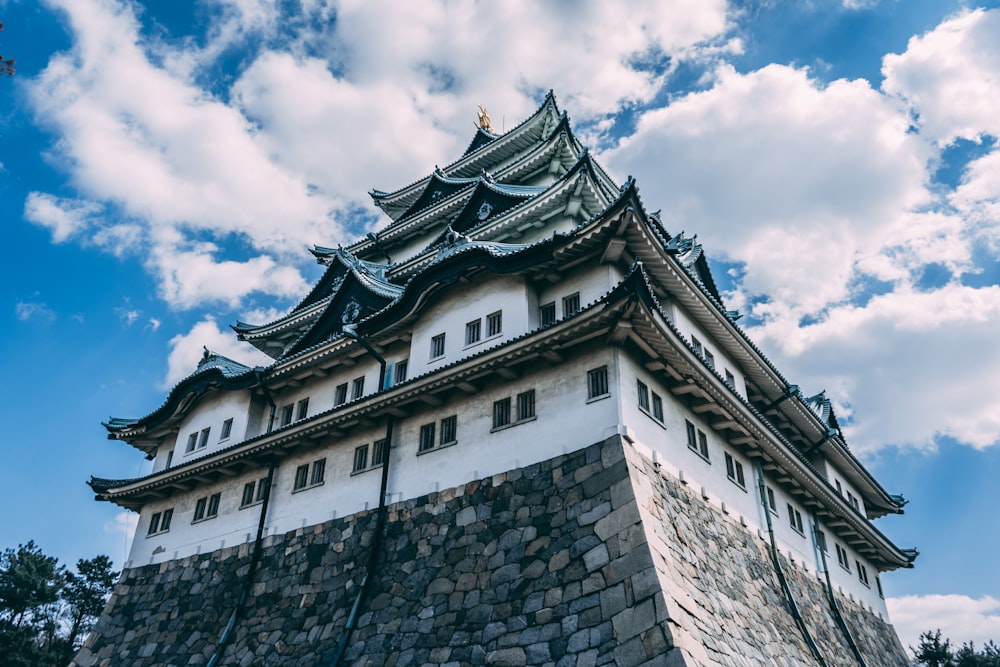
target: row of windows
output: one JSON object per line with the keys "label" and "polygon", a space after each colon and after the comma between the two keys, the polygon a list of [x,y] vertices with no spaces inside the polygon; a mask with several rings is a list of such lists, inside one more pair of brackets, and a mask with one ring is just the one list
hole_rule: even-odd
{"label": "row of windows", "polygon": [[366,444],[355,448],[353,466],[352,472],[356,473],[378,467],[384,464],[387,458],[388,450],[386,439],[380,439],[373,442],[371,450],[371,456],[369,462],[369,446]]}
{"label": "row of windows", "polygon": [[[465,347],[479,343],[483,338],[483,327],[482,318],[478,318],[467,323],[465,330]],[[502,320],[502,311],[497,311],[486,316],[486,339],[501,335],[503,327]],[[446,351],[446,333],[443,332],[432,337],[430,343],[429,359],[433,360],[443,357]],[[397,378],[397,382],[402,381]]]}
{"label": "row of windows", "polygon": [[420,426],[418,449],[418,453],[428,451],[437,447],[442,447],[457,443],[457,416],[454,415],[440,420],[440,430],[439,428],[440,439],[436,441],[436,431],[437,423],[433,422]]}
{"label": "row of windows", "polygon": [[[207,427],[200,431],[197,431],[189,435],[185,450],[185,454],[207,447],[211,431],[211,427]],[[233,423],[233,419],[229,418],[224,421],[222,425],[219,441],[224,441],[230,437]],[[172,458],[172,452],[169,456]],[[169,466],[169,460],[167,465]]]}
{"label": "row of windows", "polygon": [[533,389],[517,394],[513,403],[514,414],[512,416],[512,399],[508,397],[495,401],[493,405],[493,430],[499,429],[535,418],[535,392]]}
{"label": "row of windows", "polygon": [[302,464],[296,468],[295,476],[293,486],[293,492],[321,485],[324,483],[326,458],[315,460],[312,464]]}
{"label": "row of windows", "polygon": [[[692,334],[691,339],[692,346],[698,355],[702,357],[708,366],[714,370],[716,367],[715,358],[713,353],[706,347]],[[736,390],[736,384],[735,377],[729,369],[724,369],[726,383],[731,389]]]}
{"label": "row of windows", "polygon": [[308,413],[309,398],[307,397],[294,404],[288,404],[282,408],[280,423],[282,427],[289,425],[293,420],[293,415],[295,421],[305,419]]}
{"label": "row of windows", "polygon": [[[539,308],[539,318],[540,326],[550,326],[557,320],[556,307],[556,302],[552,301],[541,305]],[[580,294],[577,292],[562,298],[562,313],[564,318],[574,315],[580,311]]]}

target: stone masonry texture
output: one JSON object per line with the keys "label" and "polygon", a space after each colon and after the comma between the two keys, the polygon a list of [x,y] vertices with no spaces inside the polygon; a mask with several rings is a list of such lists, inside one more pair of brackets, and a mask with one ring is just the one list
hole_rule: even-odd
{"label": "stone masonry texture", "polygon": [[[765,540],[658,469],[617,436],[604,442],[547,461],[390,506],[382,554],[342,664],[399,666],[406,665],[588,666],[605,665],[816,665],[782,593]],[[374,510],[265,538],[261,563],[240,619],[219,664],[244,666],[330,665],[360,584],[375,523]],[[72,665],[82,666],[173,666],[206,664],[233,609],[249,567],[252,543],[173,561],[125,570],[104,613]],[[831,613],[822,580],[782,558],[782,566],[811,633],[828,665],[858,665]],[[869,667],[908,664],[892,626],[845,598],[837,597],[842,613]]]}

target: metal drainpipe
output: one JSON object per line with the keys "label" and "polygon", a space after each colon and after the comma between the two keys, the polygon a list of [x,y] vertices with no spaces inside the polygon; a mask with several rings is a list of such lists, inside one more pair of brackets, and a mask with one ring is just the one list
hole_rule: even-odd
{"label": "metal drainpipe", "polygon": [[[376,527],[366,563],[366,568],[360,584],[359,590],[351,609],[332,664],[336,667],[340,664],[356,624],[359,610],[369,589],[378,560],[386,518],[386,495],[394,420],[390,414],[387,418],[384,453],[379,500],[376,518]],[[385,389],[387,361],[357,333],[353,326],[345,325],[343,329],[344,333],[362,345],[380,364],[379,392]]]}
{"label": "metal drainpipe", "polygon": [[829,604],[836,623],[844,635],[856,659],[861,667],[868,667],[849,629],[836,601],[824,549],[819,540],[819,523],[815,509],[811,514],[814,533],[814,540],[819,548],[820,559],[826,584]]}
{"label": "metal drainpipe", "polygon": [[758,481],[759,493],[765,516],[769,535],[771,557],[783,592],[790,606],[793,617],[811,651],[821,666],[826,667],[827,664],[814,641],[802,617],[791,590],[788,584],[779,560],[770,511],[766,493],[766,488],[761,460],[756,458],[755,465]]}
{"label": "metal drainpipe", "polygon": [[[214,667],[223,654],[231,633],[235,626],[252,584],[259,561],[267,510],[271,493],[275,465],[272,459],[268,465],[268,473],[265,483],[266,487],[259,518],[257,531],[249,569],[244,581],[239,598],[221,635],[215,651],[208,662],[206,667]],[[270,406],[270,414],[267,431],[271,431],[276,411],[276,405],[266,385],[263,370],[257,368],[256,373],[261,387]]]}

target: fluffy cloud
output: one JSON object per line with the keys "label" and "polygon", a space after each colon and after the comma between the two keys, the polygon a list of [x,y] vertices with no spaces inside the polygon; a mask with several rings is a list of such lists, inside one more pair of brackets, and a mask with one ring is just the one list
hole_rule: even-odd
{"label": "fluffy cloud", "polygon": [[191,328],[187,333],[174,336],[169,343],[171,350],[168,357],[168,373],[161,386],[164,389],[168,389],[195,371],[206,347],[213,352],[223,355],[241,363],[252,366],[266,361],[263,354],[248,344],[237,340],[230,330],[222,331],[212,317],[206,317]]}
{"label": "fluffy cloud", "polygon": [[956,649],[966,642],[973,641],[979,649],[988,641],[996,641],[1000,634],[1000,601],[990,596],[976,598],[960,595],[917,595],[885,599],[895,629],[905,647],[918,647],[920,633],[940,629],[944,638],[948,638]]}
{"label": "fluffy cloud", "polygon": [[44,302],[31,302],[19,301],[15,306],[15,313],[19,321],[25,321],[33,319],[38,319],[46,321],[53,321],[56,317],[55,313]]}
{"label": "fluffy cloud", "polygon": [[25,219],[38,225],[50,229],[54,243],[61,243],[75,237],[92,225],[95,217],[101,213],[102,207],[95,203],[57,197],[45,193],[31,192],[25,201],[24,214]]}

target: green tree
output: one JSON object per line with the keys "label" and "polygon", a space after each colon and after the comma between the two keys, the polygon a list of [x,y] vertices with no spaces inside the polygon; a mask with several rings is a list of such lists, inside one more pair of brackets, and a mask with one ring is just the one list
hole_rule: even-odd
{"label": "green tree", "polygon": [[[14,65],[15,61],[13,58],[6,58],[0,55],[0,75],[6,74],[6,76],[10,77],[14,75],[15,71]],[[3,21],[0,21],[0,31],[2,31],[4,27]]]}
{"label": "green tree", "polygon": [[111,559],[105,555],[99,555],[91,559],[80,559],[77,564],[77,573],[66,572],[66,584],[62,592],[62,598],[67,606],[70,623],[66,638],[71,648],[75,648],[80,635],[88,631],[102,611],[106,601],[112,590],[119,573],[114,571]]}
{"label": "green tree", "polygon": [[16,549],[7,548],[0,558],[0,616],[18,628],[42,607],[56,601],[63,584],[63,575],[55,557],[46,556],[32,540]]}

